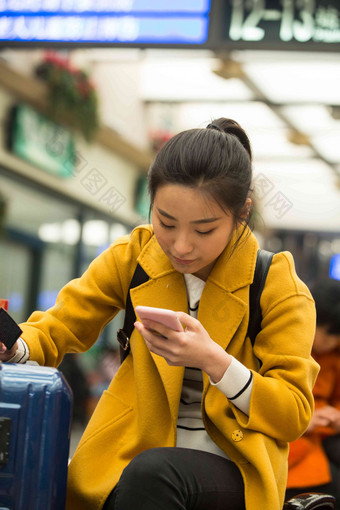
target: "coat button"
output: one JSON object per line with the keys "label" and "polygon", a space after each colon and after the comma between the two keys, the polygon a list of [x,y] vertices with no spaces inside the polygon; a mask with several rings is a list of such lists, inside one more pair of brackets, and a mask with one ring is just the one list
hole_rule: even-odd
{"label": "coat button", "polygon": [[238,429],[237,429],[232,432],[232,437],[233,441],[238,442],[242,440],[244,436],[242,431]]}

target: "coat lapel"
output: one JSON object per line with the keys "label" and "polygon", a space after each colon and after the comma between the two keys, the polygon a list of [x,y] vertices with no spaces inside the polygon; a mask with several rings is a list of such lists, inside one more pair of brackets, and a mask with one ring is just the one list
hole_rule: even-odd
{"label": "coat lapel", "polygon": [[204,289],[201,299],[198,312],[198,318],[208,332],[211,338],[225,350],[228,346],[246,313],[247,305],[244,301],[216,285],[212,282],[208,281]]}
{"label": "coat lapel", "polygon": [[[247,238],[234,245],[240,232],[236,231],[228,246],[219,257],[207,281],[201,297],[198,313],[198,318],[207,330],[213,340],[226,350],[245,316],[248,312],[249,286],[252,283],[258,246],[256,239],[250,232]],[[150,277],[149,281],[131,290],[131,298],[134,309],[137,305],[152,306],[187,312],[188,314],[187,294],[183,275],[175,270],[153,235],[138,257],[139,263]],[[161,379],[166,392],[172,417],[176,421],[184,371],[184,367],[172,367],[160,356],[150,353]],[[136,337],[140,335],[135,331]],[[244,337],[239,341],[244,341]]]}
{"label": "coat lapel", "polygon": [[[198,314],[198,318],[210,334],[211,338],[226,350],[243,320],[249,318],[249,287],[253,280],[258,246],[257,240],[247,228],[243,235],[239,240],[241,232],[239,228],[234,234],[228,245],[218,259],[206,283],[201,299]],[[239,341],[244,342],[244,336],[240,336]],[[244,335],[246,332],[246,325],[244,320]]]}
{"label": "coat lapel", "polygon": [[[131,290],[131,298],[134,309],[137,305],[152,306],[180,311],[188,312],[187,296],[184,277],[173,268],[169,260],[164,253],[153,236],[138,258],[138,261],[150,278],[147,282],[142,285]],[[177,367],[169,366],[165,360],[160,356],[150,353],[161,379],[166,392],[173,421],[177,423],[177,416],[184,372],[184,367]],[[138,333],[139,338],[144,344],[146,350],[147,348],[143,340]]]}

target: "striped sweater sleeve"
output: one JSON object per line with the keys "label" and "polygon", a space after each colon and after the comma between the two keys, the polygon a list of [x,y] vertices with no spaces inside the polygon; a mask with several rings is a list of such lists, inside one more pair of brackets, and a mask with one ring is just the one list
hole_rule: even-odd
{"label": "striped sweater sleeve", "polygon": [[252,372],[232,356],[232,361],[222,378],[219,382],[213,383],[210,379],[210,383],[215,386],[238,408],[247,415],[249,415],[249,410],[250,400],[253,384]]}

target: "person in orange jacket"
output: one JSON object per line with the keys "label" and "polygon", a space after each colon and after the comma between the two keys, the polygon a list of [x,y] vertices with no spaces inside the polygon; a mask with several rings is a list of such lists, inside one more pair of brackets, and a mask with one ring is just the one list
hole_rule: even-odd
{"label": "person in orange jacket", "polygon": [[[329,278],[314,285],[311,291],[315,301],[317,320],[315,337],[312,352],[313,357],[320,364],[320,371],[313,392],[315,403],[315,410],[311,421],[304,435],[290,444],[288,479],[287,483],[286,500],[301,492],[324,492],[331,493],[336,496],[340,489],[337,482],[337,472],[340,466],[340,281]],[[338,504],[340,509],[340,500]]]}

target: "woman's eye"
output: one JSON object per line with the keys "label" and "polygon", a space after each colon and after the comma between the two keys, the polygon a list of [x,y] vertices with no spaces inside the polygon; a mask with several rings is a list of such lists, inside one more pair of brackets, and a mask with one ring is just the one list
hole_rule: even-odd
{"label": "woman's eye", "polygon": [[170,225],[168,225],[164,223],[160,220],[160,222],[161,226],[165,228],[170,229],[174,228],[174,226]]}
{"label": "woman's eye", "polygon": [[213,232],[215,229],[211,229],[211,230],[205,232],[197,231],[196,232],[201,235],[207,235]]}
{"label": "woman's eye", "polygon": [[[166,229],[173,229],[176,227],[173,225],[169,225],[164,223],[163,221],[159,220],[161,226]],[[196,231],[199,235],[207,235],[213,232],[216,229],[212,229],[206,232]]]}

